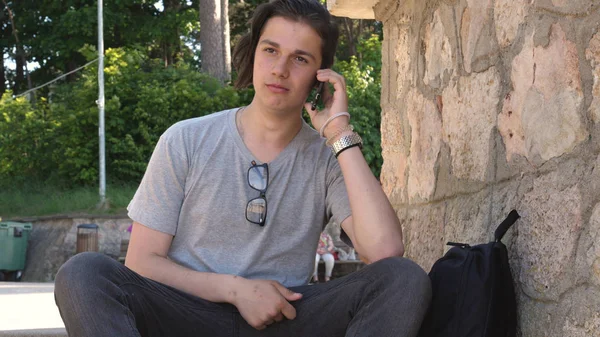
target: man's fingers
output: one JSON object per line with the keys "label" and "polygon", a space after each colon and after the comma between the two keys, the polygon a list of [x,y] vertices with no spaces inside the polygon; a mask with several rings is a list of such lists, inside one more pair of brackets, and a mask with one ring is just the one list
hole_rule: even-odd
{"label": "man's fingers", "polygon": [[302,294],[294,292],[280,284],[281,283],[274,283],[275,288],[281,293],[286,300],[291,301],[299,300],[302,296]]}
{"label": "man's fingers", "polygon": [[282,313],[281,312],[279,313],[273,318],[275,322],[279,322],[283,320],[284,317]]}
{"label": "man's fingers", "polygon": [[329,107],[331,106],[331,103],[333,99],[333,94],[330,88],[329,89],[329,85],[325,85],[324,88],[322,96],[322,100],[324,104],[324,106]]}
{"label": "man's fingers", "polygon": [[346,90],[346,85],[345,80],[343,76],[331,70],[327,69],[325,70],[319,70],[317,74],[317,78],[319,81],[332,83],[336,91],[340,90],[345,92]]}
{"label": "man's fingers", "polygon": [[294,307],[289,303],[285,303],[282,309],[282,313],[287,319],[291,320],[295,319],[296,315],[296,311]]}

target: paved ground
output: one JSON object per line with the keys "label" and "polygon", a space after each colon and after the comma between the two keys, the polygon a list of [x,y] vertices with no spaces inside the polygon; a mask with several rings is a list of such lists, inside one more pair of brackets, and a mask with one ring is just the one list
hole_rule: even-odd
{"label": "paved ground", "polygon": [[9,336],[30,337],[45,336],[60,337],[67,336],[60,316],[53,297],[54,285],[51,283],[20,283],[0,282],[0,336]]}

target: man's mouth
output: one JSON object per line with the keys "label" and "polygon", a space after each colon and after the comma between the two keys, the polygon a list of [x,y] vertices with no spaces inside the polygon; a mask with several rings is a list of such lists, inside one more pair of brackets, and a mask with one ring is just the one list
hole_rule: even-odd
{"label": "man's mouth", "polygon": [[269,89],[271,91],[275,93],[284,93],[289,91],[289,89],[277,84],[267,84],[267,86]]}

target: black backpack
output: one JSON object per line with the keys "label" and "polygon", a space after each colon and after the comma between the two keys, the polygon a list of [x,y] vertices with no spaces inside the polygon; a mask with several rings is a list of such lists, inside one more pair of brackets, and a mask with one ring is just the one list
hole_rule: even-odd
{"label": "black backpack", "polygon": [[502,237],[520,216],[516,211],[512,210],[507,217],[498,227],[495,232],[495,241],[489,243],[472,246],[467,244],[448,242],[453,247],[441,258],[434,264],[429,274],[432,284],[432,301],[419,333],[419,337],[514,337],[516,333],[516,303],[514,287],[508,259],[506,246],[501,242]]}

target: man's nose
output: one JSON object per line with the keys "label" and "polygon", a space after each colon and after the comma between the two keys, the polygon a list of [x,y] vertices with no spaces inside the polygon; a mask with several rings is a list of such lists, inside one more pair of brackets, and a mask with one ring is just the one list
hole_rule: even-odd
{"label": "man's nose", "polygon": [[287,58],[283,57],[279,57],[273,64],[272,70],[272,74],[278,77],[280,77],[287,78],[289,71],[288,66],[288,62]]}

